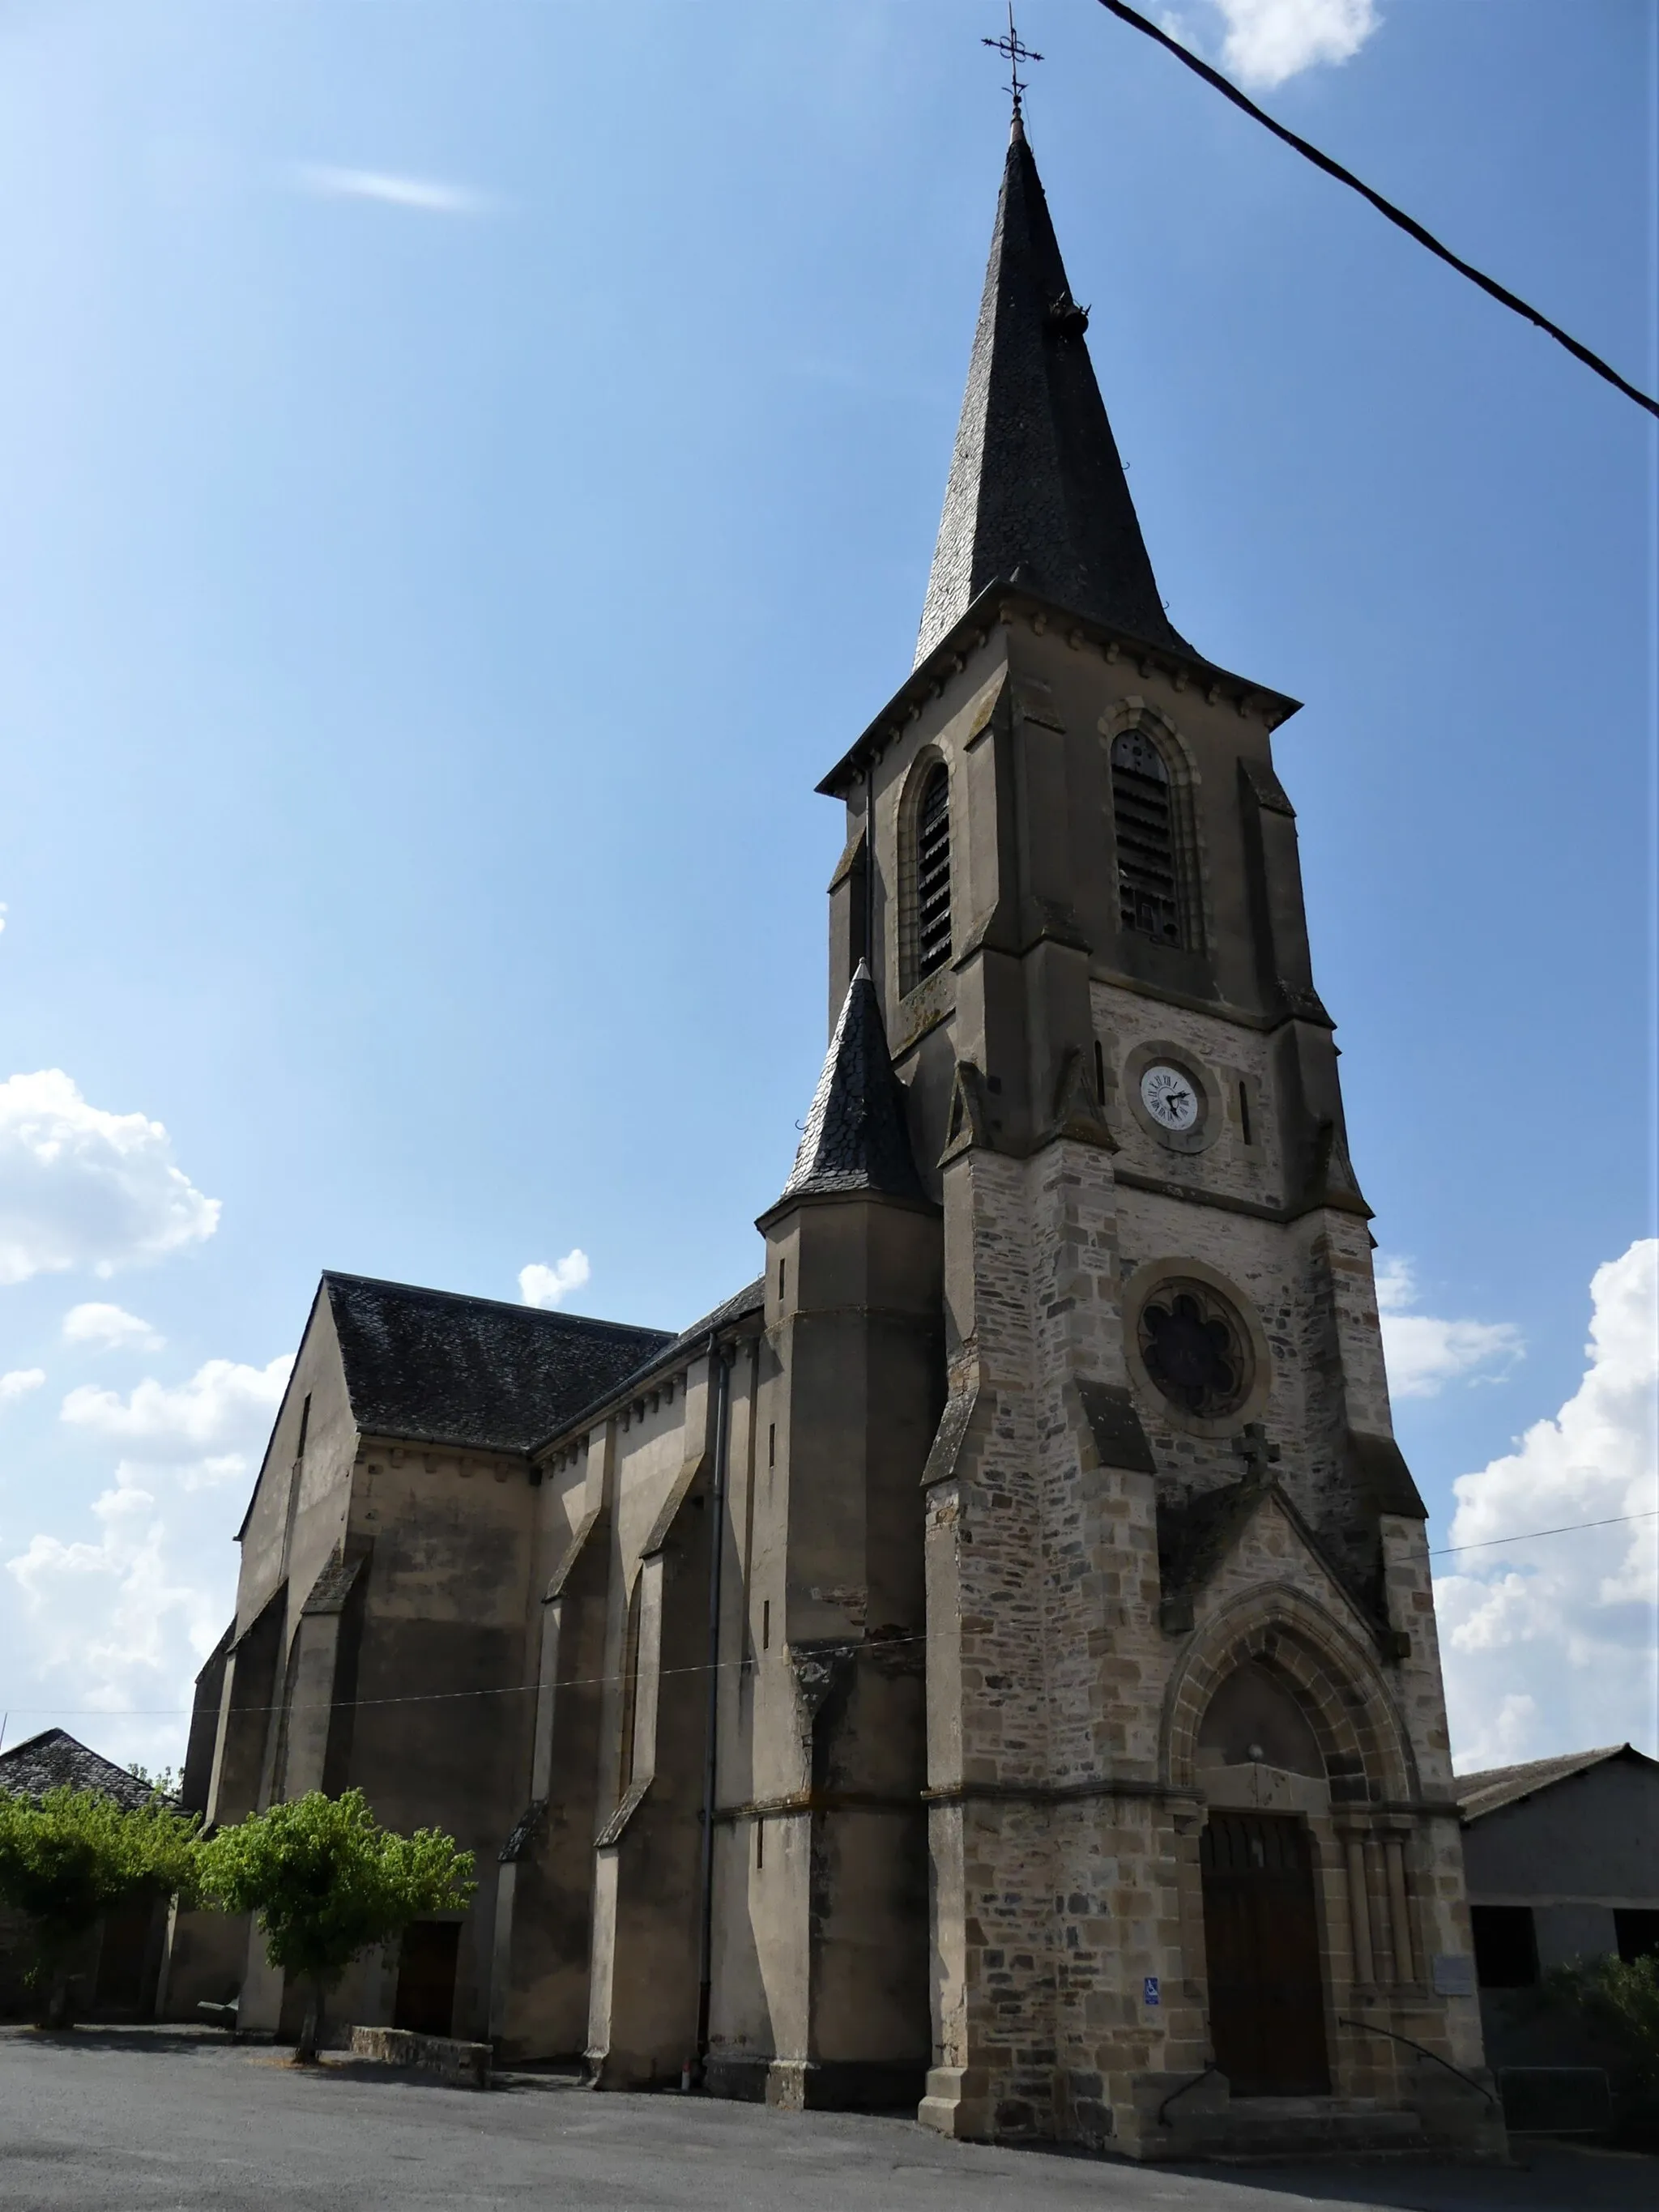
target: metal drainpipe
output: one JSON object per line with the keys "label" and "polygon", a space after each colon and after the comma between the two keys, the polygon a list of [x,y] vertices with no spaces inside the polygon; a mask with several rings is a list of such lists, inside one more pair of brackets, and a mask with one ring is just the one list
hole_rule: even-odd
{"label": "metal drainpipe", "polygon": [[866,941],[865,955],[873,980],[877,974],[875,945],[876,896],[875,769],[873,757],[866,767],[866,868],[864,928]]}
{"label": "metal drainpipe", "polygon": [[706,2064],[708,2046],[712,1987],[713,1886],[713,1831],[717,1777],[717,1731],[719,1694],[719,1645],[731,1405],[731,1353],[710,1339],[710,1357],[716,1376],[715,1452],[711,1504],[709,1592],[706,1659],[707,1676],[704,1778],[700,1877],[699,1947],[699,1984],[696,2051],[699,2086]]}

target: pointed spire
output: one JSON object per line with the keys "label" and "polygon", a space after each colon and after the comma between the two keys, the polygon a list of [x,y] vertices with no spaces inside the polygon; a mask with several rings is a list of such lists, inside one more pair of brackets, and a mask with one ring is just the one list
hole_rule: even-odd
{"label": "pointed spire", "polygon": [[812,1101],[793,1168],[780,1202],[806,1194],[867,1193],[909,1199],[924,1198],[908,1133],[903,1091],[891,1066],[876,990],[866,963],[861,960],[851,982]]}
{"label": "pointed spire", "polygon": [[1192,652],[1167,620],[1085,341],[1089,314],[1073,299],[1020,113],[1015,112],[967,385],[915,656],[919,664],[994,580],[1012,581],[1147,642]]}

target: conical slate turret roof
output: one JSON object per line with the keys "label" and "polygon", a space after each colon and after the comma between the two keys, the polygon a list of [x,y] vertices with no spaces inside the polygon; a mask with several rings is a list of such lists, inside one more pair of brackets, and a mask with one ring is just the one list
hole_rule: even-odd
{"label": "conical slate turret roof", "polygon": [[1013,582],[1148,643],[1193,652],[1167,620],[1083,335],[1089,319],[1073,297],[1033,156],[1015,114],[964,398],[915,655],[920,664],[993,581]]}
{"label": "conical slate turret roof", "polygon": [[860,961],[849,988],[813,1098],[794,1164],[779,1203],[804,1195],[868,1193],[914,1200],[925,1198],[908,1135],[903,1090],[892,1068],[875,988],[866,963]]}

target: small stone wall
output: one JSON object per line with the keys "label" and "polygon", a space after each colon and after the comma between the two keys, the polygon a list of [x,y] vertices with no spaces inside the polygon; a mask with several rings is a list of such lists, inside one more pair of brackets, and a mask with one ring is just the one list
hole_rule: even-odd
{"label": "small stone wall", "polygon": [[433,2072],[458,2085],[487,2090],[491,2085],[492,2051],[489,2044],[465,2042],[392,2028],[358,2027],[352,2028],[349,2047],[352,2056],[393,2066]]}

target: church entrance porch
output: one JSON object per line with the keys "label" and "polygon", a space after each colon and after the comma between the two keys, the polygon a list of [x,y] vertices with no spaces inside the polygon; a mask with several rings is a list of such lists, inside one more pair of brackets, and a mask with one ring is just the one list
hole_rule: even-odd
{"label": "church entrance porch", "polygon": [[1200,1838],[1200,1864],[1214,2061],[1237,2097],[1326,2094],[1331,2087],[1326,2039],[1318,1924],[1309,1833],[1297,1816],[1213,1811]]}

